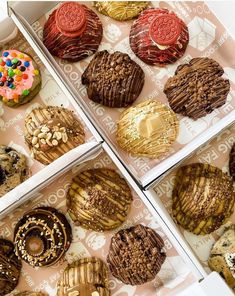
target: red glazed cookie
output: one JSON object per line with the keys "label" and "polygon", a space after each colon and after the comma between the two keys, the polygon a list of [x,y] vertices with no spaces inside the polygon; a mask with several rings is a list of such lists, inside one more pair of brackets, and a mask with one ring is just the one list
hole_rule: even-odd
{"label": "red glazed cookie", "polygon": [[155,8],[151,8],[145,10],[133,24],[130,33],[130,45],[134,53],[144,62],[151,65],[164,66],[176,62],[184,53],[188,44],[189,38],[188,28],[185,24],[176,14],[165,9]]}
{"label": "red glazed cookie", "polygon": [[76,62],[91,55],[97,51],[102,38],[103,31],[101,22],[97,14],[87,7],[76,2],[65,2],[52,12],[44,27],[43,36],[43,42],[52,55],[53,55],[71,62]]}

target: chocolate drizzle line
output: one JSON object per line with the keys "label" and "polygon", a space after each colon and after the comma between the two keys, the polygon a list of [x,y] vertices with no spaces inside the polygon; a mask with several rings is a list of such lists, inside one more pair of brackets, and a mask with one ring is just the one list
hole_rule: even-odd
{"label": "chocolate drizzle line", "polygon": [[234,183],[235,181],[235,143],[234,143],[230,153],[229,160],[229,165],[230,175],[232,176]]}
{"label": "chocolate drizzle line", "polygon": [[97,53],[89,64],[82,76],[82,83],[86,86],[89,99],[109,107],[125,107],[134,102],[140,94],[144,84],[144,73],[140,66],[130,59],[128,55],[117,51],[117,52],[110,54],[105,50]]}
{"label": "chocolate drizzle line", "polygon": [[[27,213],[17,224],[15,228],[14,236],[16,251],[15,249],[16,255],[34,267],[39,266],[49,266],[54,264],[60,260],[68,249],[72,239],[72,233],[71,228],[67,220],[63,214],[58,212],[57,210],[50,207],[42,207],[33,210]],[[41,251],[38,254],[30,251],[29,246],[31,244],[26,242],[32,238],[41,239],[44,248],[39,250]]]}
{"label": "chocolate drizzle line", "polygon": [[222,68],[215,60],[207,58],[194,58],[189,63],[178,66],[174,76],[168,79],[165,85],[164,90],[172,109],[176,112],[193,119],[197,119],[210,113],[215,109],[221,107],[226,101],[230,88],[229,80],[223,78],[222,76],[224,72]]}
{"label": "chocolate drizzle line", "polygon": [[161,237],[152,229],[139,224],[128,229],[121,230],[112,237],[107,262],[109,266],[111,273],[125,284],[136,285],[140,285],[152,280],[160,270],[163,263],[165,261],[166,255],[163,250],[164,246],[164,243]]}
{"label": "chocolate drizzle line", "polygon": [[114,170],[106,169],[95,169],[82,172],[74,178],[67,195],[67,202],[68,212],[74,222],[86,228],[98,231],[110,230],[119,227],[124,222],[126,217],[129,212],[132,200],[132,195],[130,189],[125,180],[118,175]]}
{"label": "chocolate drizzle line", "polygon": [[187,230],[197,235],[201,234],[202,235],[208,234],[219,228],[231,215],[234,209],[235,196],[232,179],[218,168],[208,164],[196,163],[182,167],[178,171],[176,177],[172,195],[173,202],[172,207],[172,214],[175,221]]}
{"label": "chocolate drizzle line", "polygon": [[85,11],[86,17],[86,28],[84,32],[80,36],[76,37],[69,37],[65,36],[58,30],[56,26],[56,22],[55,18],[56,10],[54,10],[50,16],[45,24],[43,34],[43,41],[45,45],[52,55],[53,55],[71,62],[76,62],[85,58],[93,54],[97,51],[102,38],[103,31],[101,22],[98,16],[90,9],[84,5],[82,5]]}

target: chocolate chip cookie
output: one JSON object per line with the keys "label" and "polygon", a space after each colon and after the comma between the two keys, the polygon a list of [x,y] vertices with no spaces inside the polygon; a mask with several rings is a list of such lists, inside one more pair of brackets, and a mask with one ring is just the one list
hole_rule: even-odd
{"label": "chocolate chip cookie", "polygon": [[144,84],[144,73],[140,66],[136,63],[126,54],[117,51],[111,54],[104,50],[96,54],[82,75],[82,84],[86,86],[88,98],[93,101],[104,105],[108,107],[126,107],[135,101],[141,92]]}
{"label": "chocolate chip cookie", "polygon": [[164,92],[168,99],[170,106],[175,112],[191,118],[195,120],[207,115],[217,108],[218,108],[225,104],[230,88],[230,84],[229,80],[223,78],[224,70],[215,60],[208,58],[194,58],[189,63],[178,66],[174,76],[168,79],[164,87]]}
{"label": "chocolate chip cookie", "polygon": [[235,181],[235,143],[234,143],[230,153],[229,160],[229,167],[230,175],[232,176],[234,183]]}
{"label": "chocolate chip cookie", "polygon": [[161,237],[152,229],[139,224],[130,228],[118,231],[112,238],[107,260],[110,270],[114,277],[122,281],[123,283],[133,285],[140,285],[152,280],[160,270],[162,265],[165,260],[166,256],[165,252],[163,251],[164,243]]}

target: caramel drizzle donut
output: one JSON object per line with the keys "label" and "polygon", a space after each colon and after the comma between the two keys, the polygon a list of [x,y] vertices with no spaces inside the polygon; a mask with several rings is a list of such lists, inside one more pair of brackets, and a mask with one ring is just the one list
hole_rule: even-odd
{"label": "caramel drizzle donut", "polygon": [[82,172],[75,177],[68,192],[67,201],[68,212],[74,222],[83,227],[97,231],[111,230],[119,226],[125,221],[126,217],[129,212],[132,200],[132,195],[130,189],[125,180],[118,175],[114,170],[106,169],[95,169]]}
{"label": "caramel drizzle donut", "polygon": [[172,207],[172,213],[174,220],[184,228],[198,235],[204,235],[213,232],[226,222],[227,218],[229,218],[233,212],[234,208],[235,196],[232,179],[218,168],[208,164],[196,163],[182,167],[178,171],[176,177],[172,195],[173,202]]}
{"label": "caramel drizzle donut", "polygon": [[68,249],[72,239],[71,227],[63,214],[58,212],[57,210],[49,207],[41,207],[33,210],[26,214],[17,224],[15,228],[14,237],[16,249],[15,254],[34,267],[39,266],[49,266],[54,264],[60,260]]}

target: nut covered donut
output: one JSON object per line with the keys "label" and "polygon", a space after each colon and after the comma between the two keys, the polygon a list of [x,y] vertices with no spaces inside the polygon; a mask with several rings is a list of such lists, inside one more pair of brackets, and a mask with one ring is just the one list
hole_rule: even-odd
{"label": "nut covered donut", "polygon": [[52,55],[53,55],[71,62],[76,62],[91,55],[97,51],[102,38],[103,33],[102,24],[97,14],[87,7],[76,2],[64,2],[55,10],[54,10],[45,24],[43,34],[43,42]]}
{"label": "nut covered donut", "polygon": [[51,266],[60,260],[68,249],[72,239],[72,234],[71,227],[64,215],[53,208],[49,207],[41,207],[32,210],[24,215],[20,221],[16,225],[14,233],[15,249],[16,255],[29,264],[34,267],[47,266]]}
{"label": "nut covered donut", "polygon": [[151,65],[163,66],[174,63],[181,57],[182,57],[188,44],[189,38],[188,28],[182,20],[174,13],[166,9],[156,8],[150,8],[143,11],[136,21],[132,25],[130,33],[130,46],[134,53],[144,62]]}
{"label": "nut covered donut", "polygon": [[229,159],[229,167],[230,175],[232,176],[234,183],[235,181],[235,143],[234,143],[232,148],[230,152]]}
{"label": "nut covered donut", "polygon": [[40,90],[41,84],[41,80],[40,73],[38,67],[32,58],[27,54],[21,52],[17,50],[5,50],[1,53],[0,62],[0,98],[3,102],[5,104],[10,107],[17,107],[30,101],[31,101]]}

